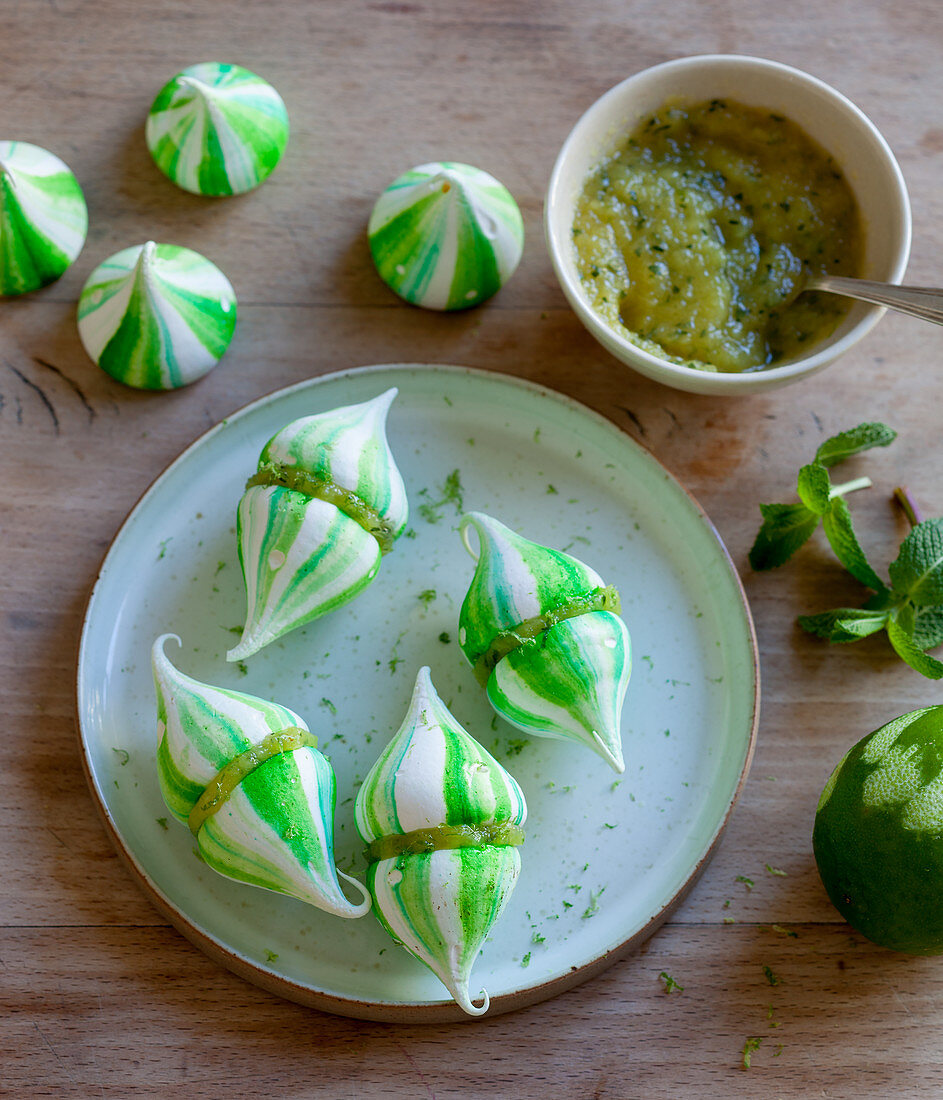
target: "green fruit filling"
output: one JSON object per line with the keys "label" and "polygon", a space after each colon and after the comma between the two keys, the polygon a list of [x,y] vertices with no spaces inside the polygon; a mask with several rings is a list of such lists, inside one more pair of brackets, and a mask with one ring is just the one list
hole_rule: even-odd
{"label": "green fruit filling", "polygon": [[246,482],[246,489],[255,486],[271,486],[289,489],[334,505],[343,513],[377,539],[382,554],[387,554],[393,547],[396,535],[390,523],[353,491],[345,489],[331,481],[282,464],[266,463]]}
{"label": "green fruit filling", "polygon": [[524,843],[524,831],[520,826],[508,821],[478,824],[442,825],[431,828],[413,830],[402,834],[392,834],[377,838],[370,843],[365,853],[370,862],[397,857],[402,854],[417,854],[468,847],[499,846],[518,846]]}
{"label": "green fruit filling", "polygon": [[270,734],[257,744],[252,746],[229,761],[207,785],[189,815],[188,822],[191,832],[196,836],[206,820],[218,811],[241,782],[252,772],[272,757],[304,747],[317,748],[317,737],[308,731],[297,727],[290,727]]}
{"label": "green fruit filling", "polygon": [[501,659],[517,649],[533,643],[539,635],[551,627],[567,619],[597,611],[607,611],[617,614],[621,614],[621,599],[615,586],[605,586],[572,598],[538,616],[526,620],[509,630],[500,632],[492,640],[489,646],[474,663],[474,673],[481,685],[486,687],[492,671]]}

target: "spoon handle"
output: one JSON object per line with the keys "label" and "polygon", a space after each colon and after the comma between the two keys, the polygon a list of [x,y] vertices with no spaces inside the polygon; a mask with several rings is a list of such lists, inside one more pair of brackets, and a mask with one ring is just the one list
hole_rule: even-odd
{"label": "spoon handle", "polygon": [[943,324],[943,288],[907,287],[872,281],[836,276],[819,276],[809,280],[807,288],[839,294],[886,307],[939,324]]}

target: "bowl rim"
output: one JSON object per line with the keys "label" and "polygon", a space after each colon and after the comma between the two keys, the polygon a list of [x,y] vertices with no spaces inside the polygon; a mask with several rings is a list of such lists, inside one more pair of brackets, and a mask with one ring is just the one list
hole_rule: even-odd
{"label": "bowl rim", "polygon": [[[563,251],[565,244],[554,230],[551,212],[560,199],[561,180],[572,151],[588,125],[614,103],[624,100],[629,90],[661,74],[721,65],[769,72],[798,81],[824,95],[857,126],[877,150],[883,162],[901,226],[898,240],[891,247],[891,283],[900,283],[909,261],[912,237],[912,212],[904,175],[889,144],[872,120],[847,96],[818,77],[782,62],[747,54],[710,53],[685,56],[664,61],[642,69],[609,88],[582,113],[569,132],[554,162],[544,201],[544,234],[553,269],[570,305],[591,334],[616,358],[647,376],[668,385],[703,392],[751,392],[782,385],[817,372],[859,342],[885,314],[885,307],[868,307],[857,322],[840,338],[799,359],[777,366],[745,372],[702,371],[653,355],[608,326],[585,299],[582,290],[565,266]],[[610,343],[621,349],[619,355],[611,350]]]}

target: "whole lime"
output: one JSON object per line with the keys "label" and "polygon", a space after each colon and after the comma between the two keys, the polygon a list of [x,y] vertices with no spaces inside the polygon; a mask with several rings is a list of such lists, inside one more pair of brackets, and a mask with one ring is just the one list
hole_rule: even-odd
{"label": "whole lime", "polygon": [[818,804],[813,835],[813,846],[820,876],[832,902],[849,923],[878,945],[913,954],[928,955],[943,953],[943,706],[934,706],[900,716],[858,742],[839,763],[826,784]]}

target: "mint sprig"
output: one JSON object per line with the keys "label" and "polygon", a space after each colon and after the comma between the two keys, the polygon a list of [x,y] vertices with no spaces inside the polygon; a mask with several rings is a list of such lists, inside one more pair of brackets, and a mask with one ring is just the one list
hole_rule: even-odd
{"label": "mint sprig", "polygon": [[831,482],[829,468],[851,456],[876,446],[886,446],[897,436],[893,430],[880,423],[863,423],[823,442],[818,449],[814,461],[799,470],[797,481],[798,504],[760,504],[763,523],[748,557],[753,570],[761,571],[782,566],[810,538],[821,522],[827,538],[840,562],[855,578],[880,595],[888,588],[869,564],[855,534],[847,505],[843,498],[848,493],[871,486],[870,478],[862,477],[835,486]]}
{"label": "mint sprig", "polygon": [[881,423],[865,423],[826,440],[817,450],[814,462],[800,469],[797,480],[798,504],[760,504],[763,523],[749,557],[754,569],[768,569],[784,564],[814,532],[820,523],[841,566],[873,593],[862,607],[841,607],[798,618],[801,629],[835,644],[851,643],[884,630],[895,653],[914,669],[930,679],[943,679],[943,663],[925,652],[943,643],[943,518],[924,519],[907,491],[899,488],[894,493],[913,527],[901,544],[897,558],[888,566],[889,585],[878,575],[868,561],[855,534],[845,494],[872,483],[865,477],[833,487],[828,468],[871,447],[888,445],[897,434]]}
{"label": "mint sprig", "polygon": [[[833,643],[853,642],[884,629],[893,648],[900,658],[928,679],[943,679],[943,663],[924,652],[943,643],[943,519],[920,520],[902,542],[897,559],[889,565],[891,587],[871,598],[865,608],[839,608],[813,615],[799,616],[798,623],[803,629]],[[913,521],[917,517],[908,509],[908,514]]]}

